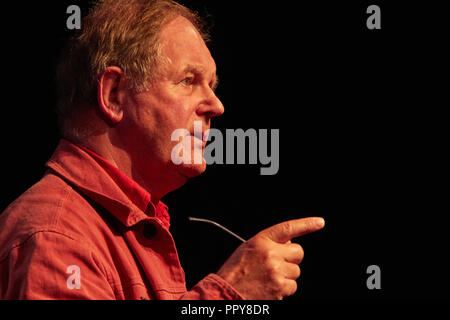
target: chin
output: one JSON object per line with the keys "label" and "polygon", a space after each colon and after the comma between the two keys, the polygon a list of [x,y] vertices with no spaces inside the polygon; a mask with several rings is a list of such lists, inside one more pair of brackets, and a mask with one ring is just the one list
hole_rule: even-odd
{"label": "chin", "polygon": [[198,176],[202,174],[206,169],[206,164],[204,160],[202,164],[181,164],[178,169],[181,174],[187,178],[193,178]]}

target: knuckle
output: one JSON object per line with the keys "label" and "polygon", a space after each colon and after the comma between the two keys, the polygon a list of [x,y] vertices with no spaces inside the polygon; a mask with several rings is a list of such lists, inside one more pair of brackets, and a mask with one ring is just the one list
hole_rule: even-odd
{"label": "knuckle", "polygon": [[307,220],[304,220],[304,226],[306,230],[310,230],[315,228],[315,224],[313,220],[309,219],[305,219]]}
{"label": "knuckle", "polygon": [[295,281],[289,281],[289,283],[290,284],[286,285],[287,290],[287,294],[288,296],[292,295],[297,291],[298,287],[297,282]]}
{"label": "knuckle", "polygon": [[296,243],[292,243],[292,245],[295,251],[298,256],[303,257],[304,255],[304,251],[301,245]]}
{"label": "knuckle", "polygon": [[280,267],[278,264],[271,262],[266,265],[266,273],[271,282],[278,285],[281,281],[282,279],[282,275],[283,275],[280,271]]}
{"label": "knuckle", "polygon": [[304,251],[302,247],[298,244],[297,243],[294,243],[290,244],[290,249],[292,260],[291,262],[299,264],[303,259],[304,257]]}
{"label": "knuckle", "polygon": [[277,253],[277,251],[272,247],[273,248],[269,247],[270,248],[266,248],[263,250],[261,252],[264,262],[270,265],[274,264],[274,261],[276,261]]}
{"label": "knuckle", "polygon": [[269,276],[269,277],[273,282],[277,282],[279,280],[280,274],[279,270],[279,266],[278,266],[274,263],[271,262],[267,264],[267,272]]}
{"label": "knuckle", "polygon": [[259,247],[261,242],[261,241],[260,237],[253,237],[245,242],[244,245],[249,249],[255,249]]}
{"label": "knuckle", "polygon": [[303,261],[304,255],[305,254],[303,249],[299,244],[298,249],[298,254],[299,260],[301,263],[302,259]]}
{"label": "knuckle", "polygon": [[288,268],[285,271],[285,277],[288,279],[295,280],[299,278],[301,273],[300,267],[298,265],[294,264],[290,264]]}
{"label": "knuckle", "polygon": [[284,234],[292,234],[294,230],[294,228],[292,222],[288,221],[288,222],[283,223],[282,228],[284,230],[282,230]]}
{"label": "knuckle", "polygon": [[295,278],[299,278],[301,273],[301,270],[299,266],[298,265],[294,265],[294,276]]}
{"label": "knuckle", "polygon": [[284,279],[277,274],[272,280],[274,287],[277,291],[282,291],[284,287]]}
{"label": "knuckle", "polygon": [[246,242],[247,248],[257,251],[262,251],[267,250],[268,247],[269,249],[269,243],[270,243],[265,237],[261,236],[255,236]]}
{"label": "knuckle", "polygon": [[296,275],[297,277],[295,278],[299,278],[302,273],[302,271],[299,266],[295,266],[297,267],[296,270]]}
{"label": "knuckle", "polygon": [[283,298],[286,297],[293,295],[297,291],[298,287],[297,286],[297,282],[293,280],[288,280],[290,281],[285,281],[283,285],[283,290],[282,288],[281,294]]}

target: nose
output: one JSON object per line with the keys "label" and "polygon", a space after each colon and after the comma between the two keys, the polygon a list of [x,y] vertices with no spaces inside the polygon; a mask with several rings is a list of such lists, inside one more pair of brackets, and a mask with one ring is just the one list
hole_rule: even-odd
{"label": "nose", "polygon": [[219,116],[223,114],[225,110],[223,105],[219,98],[216,95],[212,89],[208,87],[205,91],[205,97],[199,105],[196,111],[198,116],[205,116],[209,118],[211,118]]}

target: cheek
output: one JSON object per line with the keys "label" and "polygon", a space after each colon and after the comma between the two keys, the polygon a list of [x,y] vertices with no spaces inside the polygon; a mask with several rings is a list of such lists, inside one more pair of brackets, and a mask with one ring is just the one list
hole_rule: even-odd
{"label": "cheek", "polygon": [[165,92],[159,92],[159,94],[151,94],[140,96],[137,102],[139,117],[151,121],[156,125],[161,127],[163,125],[170,127],[174,127],[181,128],[185,126],[188,118],[189,118],[192,111],[191,102],[185,97]]}
{"label": "cheek", "polygon": [[189,101],[181,100],[175,100],[167,104],[161,104],[155,108],[157,110],[154,114],[155,124],[160,130],[166,132],[169,136],[169,140],[172,132],[178,129],[185,129],[189,131],[193,131],[193,110],[190,106]]}
{"label": "cheek", "polygon": [[132,121],[130,125],[136,127],[130,131],[139,131],[139,134],[149,143],[156,147],[157,151],[165,154],[170,153],[172,149],[177,143],[176,141],[171,141],[171,136],[174,131],[178,129],[185,129],[189,131],[193,131],[193,122],[195,114],[195,104],[187,97],[183,97],[167,94],[161,95],[151,94],[151,91],[137,95],[133,104],[134,112],[131,112]]}

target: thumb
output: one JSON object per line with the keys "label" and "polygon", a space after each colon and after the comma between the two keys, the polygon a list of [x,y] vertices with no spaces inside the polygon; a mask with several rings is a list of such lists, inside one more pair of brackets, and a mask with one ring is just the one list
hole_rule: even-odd
{"label": "thumb", "polygon": [[305,218],[292,220],[280,223],[264,230],[259,233],[260,236],[263,236],[272,240],[279,243],[285,243],[296,237],[297,237],[313,232],[317,231],[323,228],[325,223],[324,219],[319,217],[311,217]]}

